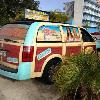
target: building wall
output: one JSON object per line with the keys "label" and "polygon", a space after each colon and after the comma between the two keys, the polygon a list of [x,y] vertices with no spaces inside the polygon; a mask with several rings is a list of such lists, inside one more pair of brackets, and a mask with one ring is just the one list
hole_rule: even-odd
{"label": "building wall", "polygon": [[64,6],[65,13],[69,16],[75,17],[74,16],[74,1],[72,1],[70,2],[64,3],[65,7]]}
{"label": "building wall", "polygon": [[97,27],[100,23],[100,4],[96,3],[95,1],[89,0],[84,0],[84,4],[83,13],[82,25],[85,26],[87,25],[91,27]]}
{"label": "building wall", "polygon": [[[74,15],[73,20],[74,18],[74,24],[80,26],[87,27],[85,28],[89,27],[91,27],[87,29],[90,31],[94,31],[92,32],[97,31],[95,32],[100,31],[100,3],[97,3],[96,0],[73,0],[74,2],[74,9],[73,7],[74,11],[73,10]],[[69,6],[67,6],[67,2],[66,4],[66,9],[65,10],[70,13],[72,11],[69,10]],[[68,5],[70,4],[69,2]],[[67,8],[68,7],[68,10]]]}
{"label": "building wall", "polygon": [[73,0],[75,1],[74,6],[74,20],[75,24],[83,26],[98,27],[96,26],[100,25],[100,3],[96,3],[96,1],[94,0]]}
{"label": "building wall", "polygon": [[77,26],[82,26],[83,13],[84,1],[85,0],[75,0],[74,7],[74,24],[79,25]]}

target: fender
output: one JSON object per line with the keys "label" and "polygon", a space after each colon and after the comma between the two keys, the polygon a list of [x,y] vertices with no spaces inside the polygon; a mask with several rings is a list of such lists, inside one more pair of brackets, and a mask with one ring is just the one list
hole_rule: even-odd
{"label": "fender", "polygon": [[31,78],[37,77],[41,77],[43,73],[45,67],[48,62],[52,59],[56,57],[60,58],[63,62],[62,57],[62,55],[58,54],[53,54],[49,56],[44,62],[42,67],[41,72],[32,72],[31,74]]}
{"label": "fender", "polygon": [[62,61],[62,55],[58,54],[52,54],[54,55],[50,55],[44,62],[41,70],[41,76],[42,76],[44,69],[47,63],[52,59],[57,57],[61,59]]}

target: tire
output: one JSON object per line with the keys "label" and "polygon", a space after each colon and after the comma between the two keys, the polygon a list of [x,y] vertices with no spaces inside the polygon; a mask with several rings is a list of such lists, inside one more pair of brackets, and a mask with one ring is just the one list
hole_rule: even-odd
{"label": "tire", "polygon": [[59,60],[53,59],[50,61],[49,61],[45,67],[42,77],[42,79],[43,83],[51,85],[52,83],[53,85],[53,81],[52,77],[54,74],[55,70],[57,67],[57,65],[58,67],[61,62],[61,60],[57,61]]}
{"label": "tire", "polygon": [[97,48],[97,54],[99,58],[100,56],[100,48]]}

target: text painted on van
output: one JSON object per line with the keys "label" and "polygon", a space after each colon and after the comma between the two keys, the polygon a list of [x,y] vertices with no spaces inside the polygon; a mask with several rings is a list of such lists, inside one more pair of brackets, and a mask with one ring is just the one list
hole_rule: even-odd
{"label": "text painted on van", "polygon": [[51,48],[49,48],[44,51],[37,55],[37,59],[40,60],[51,53]]}
{"label": "text painted on van", "polygon": [[7,62],[16,63],[18,63],[18,59],[17,58],[7,57]]}

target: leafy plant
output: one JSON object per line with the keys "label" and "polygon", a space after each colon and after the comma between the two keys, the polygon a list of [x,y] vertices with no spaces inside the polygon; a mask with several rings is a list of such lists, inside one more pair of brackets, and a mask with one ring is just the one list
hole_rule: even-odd
{"label": "leafy plant", "polygon": [[18,19],[16,20],[22,20],[20,19],[24,18],[24,13],[23,15],[25,8],[28,9],[32,9],[37,10],[39,5],[39,1],[29,0],[1,0],[0,3],[0,25],[3,25],[10,22],[10,21],[14,20]]}
{"label": "leafy plant", "polygon": [[68,57],[64,57],[64,61],[61,65],[60,67],[54,75],[54,83],[55,85],[62,95],[68,95],[70,93],[74,93],[74,99],[78,100],[80,98],[88,98],[88,100],[94,96],[95,93],[96,97],[98,97],[97,93],[98,95],[100,91],[100,58],[95,54],[80,54],[80,55]]}
{"label": "leafy plant", "polygon": [[49,14],[50,18],[50,21],[53,22],[59,22],[64,23],[68,20],[68,16],[63,12],[58,12],[54,11],[56,12],[50,12],[50,16]]}

